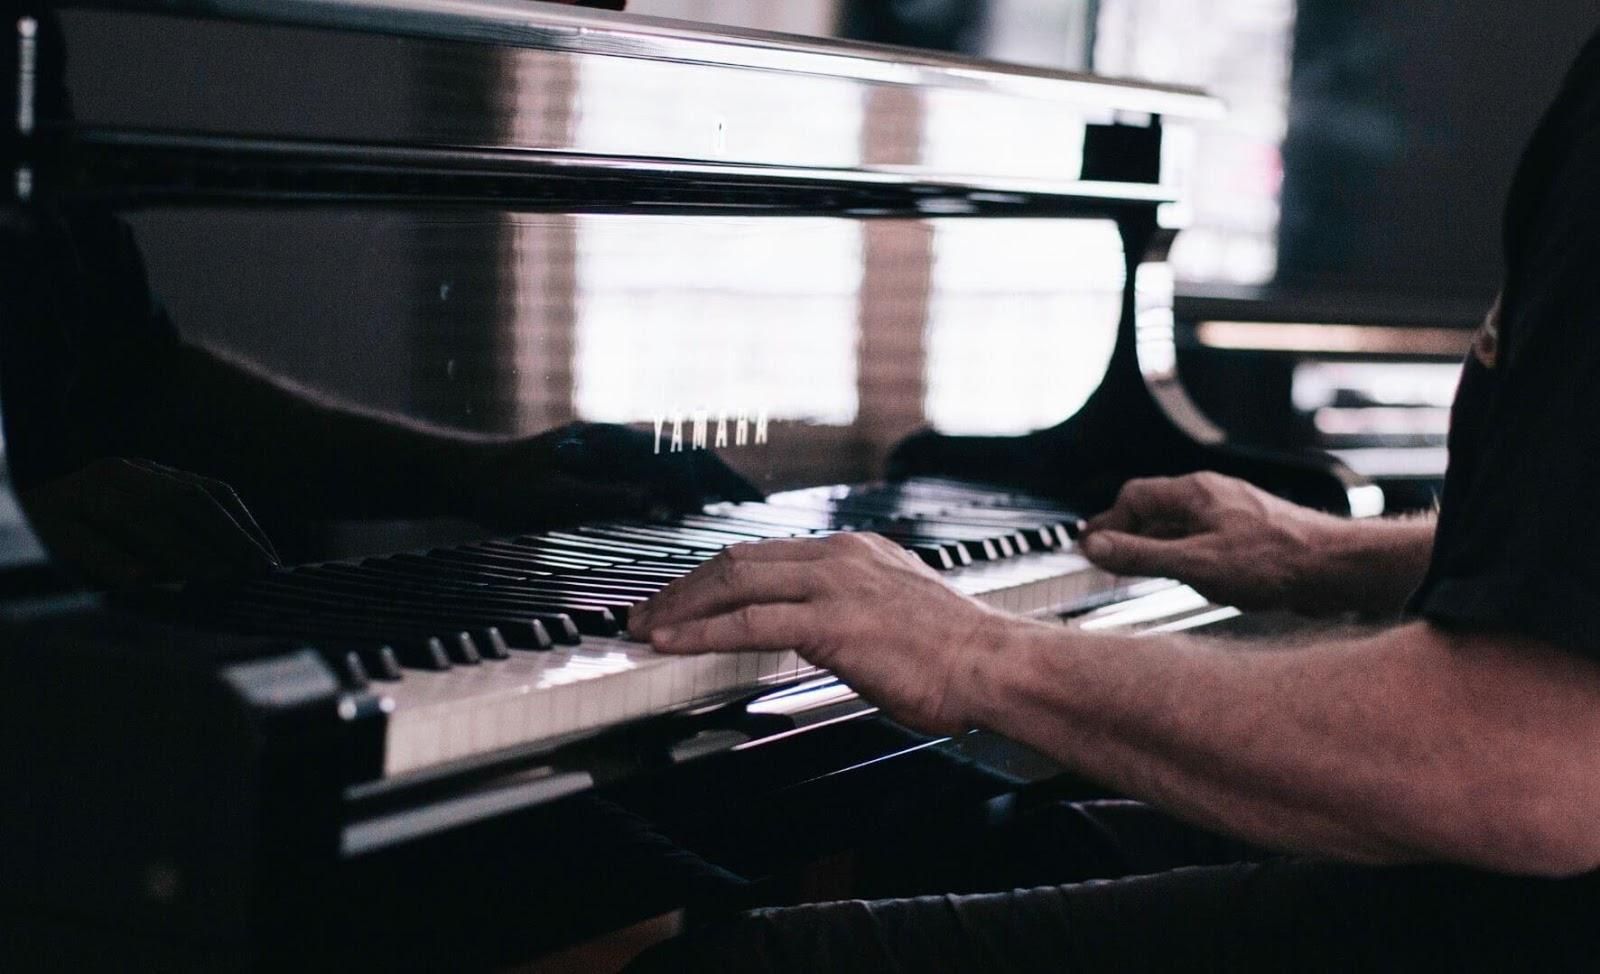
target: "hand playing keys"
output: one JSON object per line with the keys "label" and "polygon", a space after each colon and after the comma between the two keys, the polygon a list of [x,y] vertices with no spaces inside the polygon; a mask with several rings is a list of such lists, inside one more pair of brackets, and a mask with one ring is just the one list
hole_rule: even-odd
{"label": "hand playing keys", "polygon": [[841,534],[826,538],[745,544],[733,547],[632,612],[630,632],[663,654],[796,650],[810,663],[830,670],[896,720],[928,733],[956,733],[971,727],[972,675],[978,654],[995,651],[1007,617],[954,590],[914,556],[879,535]]}

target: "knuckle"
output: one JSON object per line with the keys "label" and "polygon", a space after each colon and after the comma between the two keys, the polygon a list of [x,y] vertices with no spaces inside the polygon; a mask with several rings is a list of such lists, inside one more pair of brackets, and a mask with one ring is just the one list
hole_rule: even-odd
{"label": "knuckle", "polygon": [[872,547],[871,536],[862,533],[852,532],[843,532],[832,536],[827,540],[831,546],[842,552],[857,552],[868,550]]}
{"label": "knuckle", "polygon": [[718,576],[721,583],[729,587],[735,587],[743,580],[746,574],[748,562],[731,558],[721,560],[719,565]]}

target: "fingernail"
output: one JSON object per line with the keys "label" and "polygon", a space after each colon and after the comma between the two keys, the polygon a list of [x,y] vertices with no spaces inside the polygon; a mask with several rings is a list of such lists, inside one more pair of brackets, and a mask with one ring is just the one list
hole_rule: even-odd
{"label": "fingernail", "polygon": [[651,634],[651,642],[653,646],[662,647],[670,644],[676,639],[677,630],[672,627],[664,627],[654,630]]}
{"label": "fingernail", "polygon": [[1109,539],[1099,534],[1092,534],[1082,541],[1084,553],[1092,557],[1103,556],[1111,552],[1112,545]]}

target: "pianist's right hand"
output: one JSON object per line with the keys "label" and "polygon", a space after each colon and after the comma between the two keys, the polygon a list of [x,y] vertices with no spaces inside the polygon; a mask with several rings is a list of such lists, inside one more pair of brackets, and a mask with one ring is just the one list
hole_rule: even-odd
{"label": "pianist's right hand", "polygon": [[1349,520],[1292,504],[1240,480],[1208,472],[1179,477],[1133,480],[1122,488],[1112,508],[1087,522],[1081,546],[1086,558],[1118,574],[1176,578],[1213,601],[1249,609],[1288,609],[1309,614],[1397,611],[1421,581],[1432,549],[1433,518]]}

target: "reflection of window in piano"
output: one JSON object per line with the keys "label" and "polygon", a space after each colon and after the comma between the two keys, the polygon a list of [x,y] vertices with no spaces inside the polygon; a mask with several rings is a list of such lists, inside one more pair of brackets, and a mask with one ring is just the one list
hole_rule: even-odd
{"label": "reflection of window in piano", "polygon": [[1018,434],[1053,425],[1077,411],[1098,385],[1109,362],[1120,317],[1124,272],[1122,244],[1114,223],[1097,220],[945,220],[936,222],[927,326],[927,379],[925,401],[926,418],[941,431],[966,434]]}
{"label": "reflection of window in piano", "polygon": [[[624,58],[589,57],[579,62],[575,141],[582,151],[676,158],[720,158],[732,161],[851,167],[861,162],[862,88],[845,80],[793,74],[736,72],[714,66]],[[788,106],[793,110],[773,111],[774,105]],[[671,99],[657,96],[670,89]]]}
{"label": "reflection of window in piano", "polygon": [[846,426],[857,417],[857,305],[862,276],[861,227],[850,221],[820,218],[723,219],[725,218],[581,217],[577,237],[577,310],[574,356],[575,406],[580,419],[642,423],[677,414],[766,413],[770,420]]}
{"label": "reflection of window in piano", "polygon": [[1055,111],[1052,116],[1040,112],[1037,103],[980,92],[935,90],[927,92],[922,150],[924,164],[937,172],[957,174],[987,173],[1044,179],[1073,180],[1081,173],[1084,136],[1084,119],[1068,110]]}
{"label": "reflection of window in piano", "polygon": [[748,0],[630,0],[626,9],[633,14],[666,17],[702,23],[819,36],[830,34],[836,15],[836,0],[784,0],[780,3],[761,3]]}
{"label": "reflection of window in piano", "polygon": [[1179,238],[1171,257],[1180,280],[1201,283],[1259,284],[1271,280],[1276,273],[1282,168],[1281,147],[1286,134],[1295,0],[1102,0],[1093,65],[1097,73],[1197,85],[1221,97],[1228,106],[1227,118],[1206,124],[1196,140],[1191,184],[1192,222]]}

